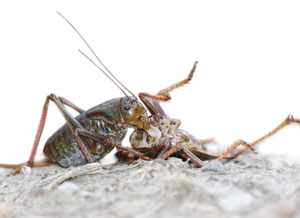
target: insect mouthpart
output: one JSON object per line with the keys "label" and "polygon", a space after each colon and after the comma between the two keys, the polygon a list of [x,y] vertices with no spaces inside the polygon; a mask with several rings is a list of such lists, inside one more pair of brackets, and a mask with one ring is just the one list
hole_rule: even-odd
{"label": "insect mouthpart", "polygon": [[145,129],[148,128],[149,124],[149,121],[147,112],[145,111],[137,120],[135,125],[139,128]]}
{"label": "insect mouthpart", "polygon": [[121,98],[120,112],[125,122],[131,126],[135,126],[139,128],[144,128],[144,127],[148,122],[148,116],[147,111],[145,108],[135,97],[132,96],[128,98],[126,97]]}

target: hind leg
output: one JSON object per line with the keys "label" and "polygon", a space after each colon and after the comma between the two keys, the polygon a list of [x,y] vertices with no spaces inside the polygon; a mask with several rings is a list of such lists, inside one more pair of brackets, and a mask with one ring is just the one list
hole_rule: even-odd
{"label": "hind leg", "polygon": [[[48,110],[49,102],[50,100],[54,102],[57,106],[64,117],[74,135],[76,135],[76,129],[84,129],[80,123],[67,111],[63,104],[70,106],[70,107],[79,112],[82,112],[83,110],[76,106],[74,104],[67,100],[61,97],[57,97],[56,95],[52,94],[48,96],[47,97],[45,103],[44,103],[42,115],[36,135],[31,153],[28,161],[27,164],[30,168],[34,166],[34,160],[38,146],[44,127]],[[79,136],[77,136],[78,145],[79,145],[81,149],[88,161],[89,162],[93,162],[86,148],[83,144]]]}
{"label": "hind leg", "polygon": [[[273,130],[250,144],[244,144],[246,147],[235,154],[231,157],[233,159],[247,151],[250,147],[252,150],[254,146],[266,139],[273,135],[286,126],[292,123],[295,123],[300,124],[300,119],[295,119],[292,115],[288,115],[288,117],[280,124]],[[218,157],[218,160],[221,161],[228,155],[233,152],[233,150],[239,145],[235,146],[235,143],[233,146],[229,148],[226,152]]]}
{"label": "hind leg", "polygon": [[[28,166],[28,162],[24,162],[26,163],[16,164],[0,164],[0,167],[3,168],[11,169],[16,170],[10,175],[15,175],[20,172],[23,166]],[[47,158],[37,161],[35,161],[32,166],[33,167],[42,167],[47,166],[55,164],[47,159],[49,158]]]}
{"label": "hind leg", "polygon": [[246,147],[247,149],[251,149],[254,153],[256,153],[254,149],[253,147],[252,149],[252,145],[249,144],[244,141],[240,140],[236,142],[226,150],[227,151],[223,153],[216,159],[221,162],[221,161],[234,151],[238,146],[242,145]]}
{"label": "hind leg", "polygon": [[[27,162],[20,164],[0,164],[0,167],[14,169],[17,171],[14,173],[19,173],[22,167],[22,166],[26,165],[30,167],[35,167],[46,166],[52,164],[54,164],[48,161],[47,159],[41,161],[35,162],[34,161],[34,160],[40,139],[44,128],[50,100],[54,102],[58,107],[60,111],[63,115],[72,131],[75,135],[75,129],[84,129],[78,121],[68,112],[64,106],[64,104],[72,108],[78,112],[80,113],[84,111],[78,107],[68,100],[61,97],[57,97],[53,94],[52,94],[48,96],[47,97],[45,103],[44,103],[42,115],[38,128],[35,138],[34,142],[29,159]],[[89,155],[86,148],[83,144],[79,136],[77,136],[78,145],[80,146],[88,161],[92,163],[92,160]]]}

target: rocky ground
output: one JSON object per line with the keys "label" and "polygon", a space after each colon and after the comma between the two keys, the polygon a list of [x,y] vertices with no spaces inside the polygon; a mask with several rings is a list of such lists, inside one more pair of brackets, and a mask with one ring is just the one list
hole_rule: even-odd
{"label": "rocky ground", "polygon": [[158,160],[149,162],[141,161],[134,165],[120,164],[102,166],[98,164],[76,169],[65,169],[55,166],[31,169],[15,176],[7,176],[7,170],[0,170],[0,217],[70,217],[74,218],[81,217],[118,217],[122,218],[179,217],[199,217],[203,218],[210,217],[300,217],[300,162],[290,161],[285,158],[276,156],[256,155],[249,153],[238,158],[215,169],[207,170],[200,169],[177,158],[171,158],[165,161]]}

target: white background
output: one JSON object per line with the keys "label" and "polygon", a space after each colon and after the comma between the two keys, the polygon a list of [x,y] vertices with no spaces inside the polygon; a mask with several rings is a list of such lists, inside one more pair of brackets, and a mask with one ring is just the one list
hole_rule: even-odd
{"label": "white background", "polygon": [[[29,156],[41,114],[46,95],[54,93],[70,100],[82,108],[86,109],[112,98],[121,97],[122,93],[100,72],[76,51],[81,49],[91,56],[86,47],[75,33],[55,12],[60,11],[78,28],[111,71],[131,90],[135,93],[144,91],[154,93],[186,77],[196,59],[200,62],[192,82],[184,87],[173,92],[171,102],[162,104],[164,108],[171,117],[182,119],[182,128],[201,138],[215,137],[219,144],[227,146],[237,139],[242,139],[251,142],[271,130],[286,118],[289,113],[300,118],[300,87],[299,82],[300,64],[300,6],[298,1],[259,1],[63,1],[47,1],[9,1],[10,4],[0,2],[0,84],[1,114],[0,137],[0,163],[16,163],[26,161]],[[296,156],[300,154],[300,126],[292,125],[259,146],[261,152],[288,154]],[[50,103],[49,113],[39,152],[40,153],[46,139],[65,122],[55,106]]]}

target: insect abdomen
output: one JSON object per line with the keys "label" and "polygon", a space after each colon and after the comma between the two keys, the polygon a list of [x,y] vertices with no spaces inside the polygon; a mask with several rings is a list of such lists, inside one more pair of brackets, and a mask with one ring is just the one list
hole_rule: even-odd
{"label": "insect abdomen", "polygon": [[[62,167],[66,168],[72,166],[77,166],[87,164],[87,160],[79,147],[77,143],[76,138],[72,132],[67,124],[65,124],[52,135],[47,141],[44,148],[44,153],[51,161],[56,163]],[[103,135],[115,135],[115,137],[111,137],[107,140],[103,140],[103,142],[96,142],[92,140],[82,137],[81,138],[87,149],[93,161],[98,161],[101,159],[115,147],[116,140],[123,139],[126,133],[127,128],[122,126],[121,131],[114,128],[114,126],[110,126],[106,124],[101,120],[87,120],[85,111],[83,113],[77,116],[76,118],[88,131]]]}

